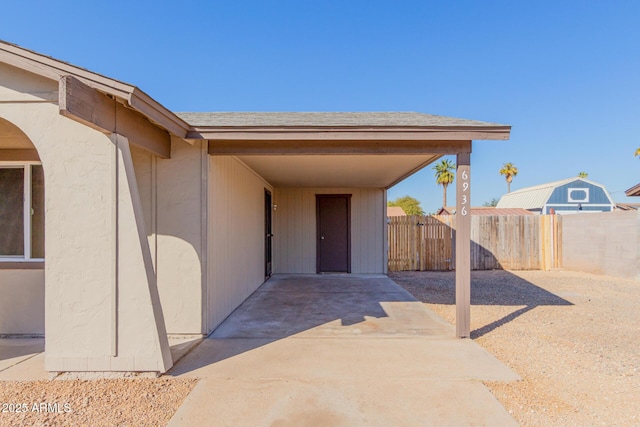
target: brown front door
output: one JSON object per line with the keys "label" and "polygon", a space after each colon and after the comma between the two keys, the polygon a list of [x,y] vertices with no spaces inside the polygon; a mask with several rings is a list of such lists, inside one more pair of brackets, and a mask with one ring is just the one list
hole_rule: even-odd
{"label": "brown front door", "polygon": [[350,257],[351,253],[350,248],[350,205],[351,195],[339,194],[341,195],[316,195],[317,215],[317,273],[330,272],[351,272]]}

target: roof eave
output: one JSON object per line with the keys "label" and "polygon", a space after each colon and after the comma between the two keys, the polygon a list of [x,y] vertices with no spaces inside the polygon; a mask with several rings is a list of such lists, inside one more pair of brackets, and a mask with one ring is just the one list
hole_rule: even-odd
{"label": "roof eave", "polygon": [[344,140],[464,140],[509,140],[511,126],[495,126],[461,127],[457,126],[447,127],[425,127],[387,126],[383,127],[325,126],[309,126],[305,127],[285,126],[264,127],[202,126],[193,126],[187,135],[187,139],[227,140],[314,140],[321,139]]}
{"label": "roof eave", "polygon": [[640,183],[632,187],[625,191],[626,196],[631,197],[636,197],[640,196]]}
{"label": "roof eave", "polygon": [[0,61],[43,77],[57,81],[65,75],[72,75],[94,89],[116,98],[132,107],[158,126],[179,137],[184,138],[190,128],[186,122],[138,88],[129,84],[125,83],[51,57],[0,40]]}

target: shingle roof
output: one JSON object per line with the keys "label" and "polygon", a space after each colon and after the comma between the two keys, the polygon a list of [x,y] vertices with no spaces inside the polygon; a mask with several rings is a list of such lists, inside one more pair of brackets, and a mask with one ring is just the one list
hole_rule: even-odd
{"label": "shingle roof", "polygon": [[412,112],[220,112],[194,113],[184,112],[176,114],[191,125],[195,127],[389,127],[508,127],[508,125]]}

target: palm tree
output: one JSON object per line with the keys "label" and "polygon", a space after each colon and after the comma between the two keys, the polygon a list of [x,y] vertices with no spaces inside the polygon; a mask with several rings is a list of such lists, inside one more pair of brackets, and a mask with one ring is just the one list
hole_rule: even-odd
{"label": "palm tree", "polygon": [[518,168],[516,167],[511,163],[505,163],[502,168],[499,172],[502,175],[504,175],[508,186],[508,193],[510,193],[510,185],[513,179],[518,173]]}
{"label": "palm tree", "polygon": [[454,171],[456,166],[449,160],[443,160],[436,164],[433,168],[435,171],[436,183],[443,186],[443,207],[446,207],[447,203],[447,186],[453,182],[455,177]]}
{"label": "palm tree", "polygon": [[578,176],[579,178],[583,178],[583,179],[588,177],[588,173],[584,171],[580,171],[582,172],[579,172]]}
{"label": "palm tree", "polygon": [[640,156],[640,147],[635,151],[634,156]]}

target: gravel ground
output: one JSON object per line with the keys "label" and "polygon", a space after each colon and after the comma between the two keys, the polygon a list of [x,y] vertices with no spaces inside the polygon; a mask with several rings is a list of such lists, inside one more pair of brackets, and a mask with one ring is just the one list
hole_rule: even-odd
{"label": "gravel ground", "polygon": [[195,385],[196,380],[189,380],[160,378],[158,379],[121,379],[85,381],[79,380],[65,380],[22,382],[0,382],[0,426],[165,426]]}
{"label": "gravel ground", "polygon": [[[495,271],[472,272],[471,337],[522,377],[521,381],[509,383],[485,383],[495,396],[522,426],[574,426],[579,425],[640,426],[640,301],[640,282],[616,278],[563,271]],[[455,277],[453,272],[397,272],[389,275],[398,283],[452,324],[455,318]]]}

